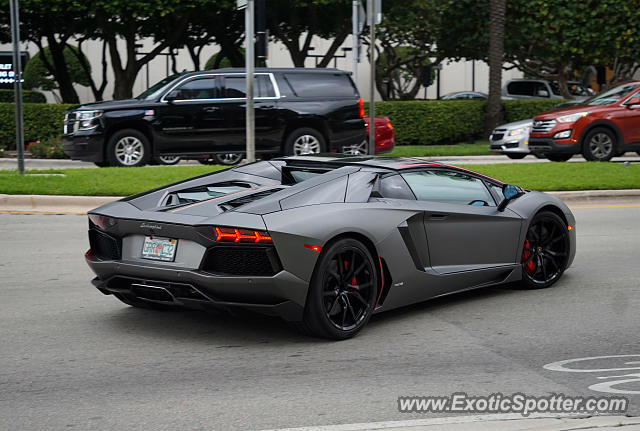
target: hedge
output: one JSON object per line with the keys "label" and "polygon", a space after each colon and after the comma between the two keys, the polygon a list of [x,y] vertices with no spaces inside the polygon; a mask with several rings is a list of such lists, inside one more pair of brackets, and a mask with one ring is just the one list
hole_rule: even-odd
{"label": "hedge", "polygon": [[450,101],[428,100],[426,101],[397,101],[377,102],[375,116],[388,116],[394,128],[396,144],[401,145],[430,145],[459,142],[468,138],[478,136],[482,133],[484,121],[484,110],[485,102],[469,100],[459,101]]}
{"label": "hedge", "polygon": [[[60,137],[62,135],[63,121],[66,110],[73,105],[59,104],[27,103],[23,104],[24,126],[25,142],[34,141],[40,139]],[[13,103],[0,103],[0,144],[6,146],[10,150],[15,149],[15,108]]]}
{"label": "hedge", "polygon": [[[465,100],[455,101],[426,100],[422,101],[385,101],[376,103],[376,116],[388,116],[395,129],[395,139],[397,145],[420,145],[453,144],[473,138],[478,138],[482,136],[486,109],[486,101]],[[511,122],[532,118],[537,114],[550,109],[565,100],[511,100],[503,102],[504,116],[504,123]],[[364,105],[368,113],[368,104]]]}
{"label": "hedge", "polygon": [[537,100],[507,100],[503,101],[505,122],[508,123],[532,118],[538,114],[549,110],[561,103],[567,102],[567,100]]}
{"label": "hedge", "polygon": [[[28,90],[23,90],[23,103],[46,103],[46,97],[41,93],[36,91]],[[10,89],[0,89],[0,103],[14,103],[14,90]]]}

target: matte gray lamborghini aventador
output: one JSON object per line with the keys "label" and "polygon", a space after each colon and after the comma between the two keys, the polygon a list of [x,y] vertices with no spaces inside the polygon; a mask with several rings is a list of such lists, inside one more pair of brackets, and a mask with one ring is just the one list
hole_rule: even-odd
{"label": "matte gray lamborghini aventador", "polygon": [[135,307],[164,308],[175,306],[203,309],[240,307],[282,317],[304,331],[317,336],[339,339],[355,336],[374,313],[473,288],[516,282],[525,288],[544,288],[556,283],[575,256],[575,220],[570,210],[559,199],[541,192],[529,191],[456,167],[412,159],[335,157],[298,157],[263,161],[208,174],[133,196],[99,207],[89,213],[90,248],[85,258],[97,276],[92,282],[100,291]]}

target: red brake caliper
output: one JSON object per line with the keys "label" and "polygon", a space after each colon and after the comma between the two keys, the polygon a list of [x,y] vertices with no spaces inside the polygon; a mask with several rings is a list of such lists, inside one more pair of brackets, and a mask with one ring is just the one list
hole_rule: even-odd
{"label": "red brake caliper", "polygon": [[[524,248],[523,247],[522,258],[522,262],[524,262],[531,256],[530,245],[528,239],[525,239]],[[528,262],[525,266],[525,270],[528,274],[532,275],[535,270],[535,266],[532,258],[532,260]]]}
{"label": "red brake caliper", "polygon": [[[351,283],[349,283],[353,286],[357,286],[357,281],[355,275],[352,278]],[[344,261],[345,270],[348,270],[348,262],[346,261]]]}

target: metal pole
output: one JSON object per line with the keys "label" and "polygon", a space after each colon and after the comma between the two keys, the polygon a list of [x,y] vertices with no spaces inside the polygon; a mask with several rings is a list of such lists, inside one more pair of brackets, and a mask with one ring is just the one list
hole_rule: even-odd
{"label": "metal pole", "polygon": [[22,85],[21,81],[22,71],[21,57],[20,53],[19,8],[18,0],[10,0],[11,29],[13,49],[14,83],[15,120],[16,124],[16,145],[18,156],[18,169],[20,174],[24,176],[24,139],[23,118],[22,95]]}
{"label": "metal pole", "polygon": [[369,21],[370,29],[370,45],[369,56],[370,66],[369,117],[369,143],[368,154],[373,155],[375,154],[375,43],[376,39],[375,32],[375,21],[376,17],[375,4],[375,0],[368,0],[370,13]]}
{"label": "metal pole", "polygon": [[250,163],[255,161],[255,125],[254,98],[254,66],[255,62],[254,49],[254,0],[248,0],[245,12],[245,51],[246,73],[246,160]]}
{"label": "metal pole", "polygon": [[475,60],[472,60],[472,91],[475,91]]}
{"label": "metal pole", "polygon": [[358,83],[359,41],[359,0],[353,0],[352,5],[352,38],[353,70],[353,80],[357,88]]}

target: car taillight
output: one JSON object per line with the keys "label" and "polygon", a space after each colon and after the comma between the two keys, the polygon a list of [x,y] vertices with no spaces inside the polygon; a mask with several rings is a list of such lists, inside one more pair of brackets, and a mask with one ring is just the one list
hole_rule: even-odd
{"label": "car taillight", "polygon": [[390,128],[388,129],[392,130],[394,129],[392,124],[389,122],[386,124],[387,128]]}
{"label": "car taillight", "polygon": [[113,218],[101,215],[95,214],[89,214],[89,219],[92,224],[104,230],[106,230],[113,227],[117,224],[117,220]]}
{"label": "car taillight", "polygon": [[272,238],[267,231],[261,231],[244,229],[227,227],[213,227],[213,233],[216,241],[227,242],[252,243],[273,244]]}
{"label": "car taillight", "polygon": [[364,105],[363,99],[361,98],[358,99],[359,109],[359,114],[360,118],[364,118],[365,114]]}

